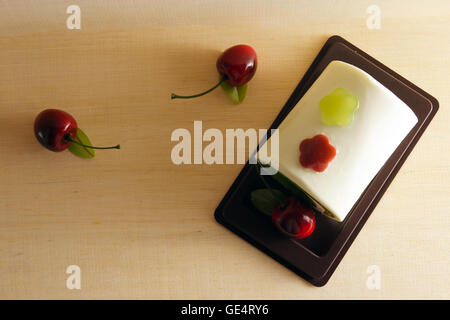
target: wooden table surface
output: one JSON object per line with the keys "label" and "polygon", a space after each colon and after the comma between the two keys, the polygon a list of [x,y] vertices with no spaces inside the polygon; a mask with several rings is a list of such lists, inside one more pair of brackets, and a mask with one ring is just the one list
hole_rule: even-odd
{"label": "wooden table surface", "polygon": [[[0,5],[0,298],[51,298],[224,299],[449,298],[450,124],[450,4],[446,1],[362,1],[148,1],[96,1],[4,0]],[[334,34],[342,36],[436,97],[440,102],[440,110],[326,286],[321,288],[314,287],[217,223],[213,216],[214,210],[241,169],[243,165],[174,165],[171,160],[171,132],[179,127],[193,131],[193,120],[203,120],[203,128],[267,128],[275,117],[327,38]],[[94,143],[101,145],[121,144],[122,150],[98,151],[95,160],[82,160],[68,152],[52,153],[39,146],[33,134],[33,121],[38,112],[48,107],[61,108],[72,114]],[[258,51],[259,67],[243,105],[233,105],[220,89],[197,100],[170,101],[169,93],[193,93],[211,86],[217,79],[215,62],[219,52],[237,43],[248,43]],[[76,3],[81,9],[81,30],[68,30],[66,7]],[[81,268],[81,289],[68,290],[66,269],[71,264]],[[366,24],[369,14],[365,11],[373,3],[380,7],[381,29],[369,29]],[[372,265],[379,266],[382,288],[373,291],[367,287],[368,269]]]}

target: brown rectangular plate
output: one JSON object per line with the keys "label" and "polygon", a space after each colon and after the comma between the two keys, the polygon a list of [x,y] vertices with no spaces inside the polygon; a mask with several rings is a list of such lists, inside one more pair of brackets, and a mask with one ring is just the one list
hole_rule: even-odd
{"label": "brown rectangular plate", "polygon": [[[339,223],[320,214],[316,215],[316,228],[312,235],[305,239],[296,240],[285,237],[273,226],[270,218],[258,212],[249,201],[250,192],[262,186],[254,166],[247,163],[236,179],[215,211],[215,217],[217,221],[317,287],[325,285],[373,210],[438,109],[438,101],[433,97],[339,36],[329,38],[273,123],[271,129],[277,128],[281,122],[298,102],[329,63],[334,60],[344,61],[365,71],[390,90],[408,105],[418,118],[418,122],[397,148],[363,193],[343,222]],[[276,182],[271,178],[274,187]]]}

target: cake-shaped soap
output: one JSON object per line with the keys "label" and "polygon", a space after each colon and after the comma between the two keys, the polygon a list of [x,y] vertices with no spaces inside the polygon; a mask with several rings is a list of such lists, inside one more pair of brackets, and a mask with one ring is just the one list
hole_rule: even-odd
{"label": "cake-shaped soap", "polygon": [[[398,97],[367,73],[352,65],[339,61],[332,61],[325,69],[279,126],[279,167],[276,179],[283,179],[296,188],[326,214],[339,221],[343,221],[368,185],[398,146],[418,121],[411,109]],[[265,159],[258,154],[259,162],[268,163],[270,159]]]}

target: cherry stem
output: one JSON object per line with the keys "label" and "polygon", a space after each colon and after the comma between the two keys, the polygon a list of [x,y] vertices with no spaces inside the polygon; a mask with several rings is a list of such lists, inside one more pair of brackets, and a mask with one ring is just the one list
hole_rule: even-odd
{"label": "cherry stem", "polygon": [[76,144],[80,145],[87,148],[96,149],[120,149],[120,144],[116,145],[117,146],[105,147],[98,147],[86,145],[73,139],[72,138],[69,134],[65,136],[64,139]]}
{"label": "cherry stem", "polygon": [[263,165],[259,164],[259,175],[262,181],[266,187],[270,192],[274,198],[278,201],[281,209],[285,209],[287,205],[286,201],[277,196],[266,180],[261,173],[262,166]]}
{"label": "cherry stem", "polygon": [[225,75],[224,75],[217,84],[213,87],[201,93],[194,95],[187,96],[183,96],[172,93],[171,95],[171,99],[178,99],[176,98],[183,99],[188,99],[202,96],[212,91],[222,84],[222,83],[228,79],[229,78]]}

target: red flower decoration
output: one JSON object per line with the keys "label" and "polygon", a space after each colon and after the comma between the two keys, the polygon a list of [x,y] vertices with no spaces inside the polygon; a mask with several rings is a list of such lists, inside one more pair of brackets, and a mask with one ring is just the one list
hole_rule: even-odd
{"label": "red flower decoration", "polygon": [[325,171],[331,161],[335,158],[336,154],[336,148],[329,143],[328,137],[322,134],[318,134],[313,137],[308,139],[304,139],[300,144],[300,163],[303,167],[312,169],[318,172],[322,172]]}

